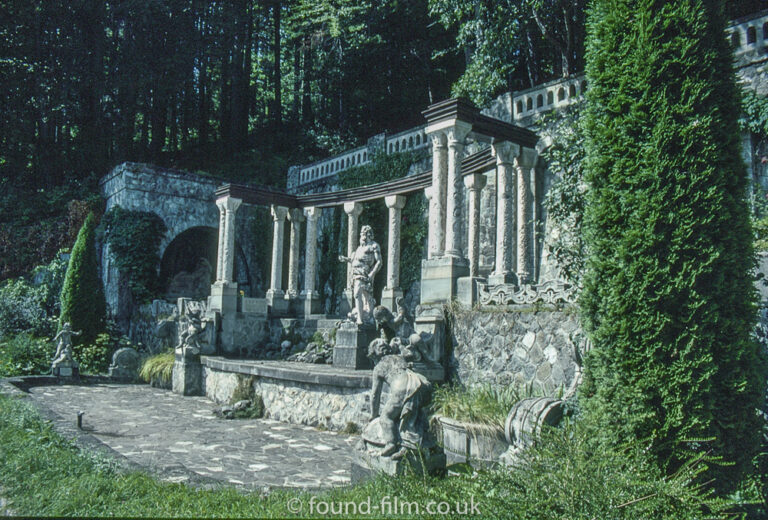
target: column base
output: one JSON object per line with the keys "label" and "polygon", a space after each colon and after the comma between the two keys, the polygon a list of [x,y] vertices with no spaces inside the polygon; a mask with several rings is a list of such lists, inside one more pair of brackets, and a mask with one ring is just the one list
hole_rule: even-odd
{"label": "column base", "polygon": [[238,302],[238,287],[236,282],[224,282],[218,281],[211,285],[211,295],[209,299],[210,305],[210,310],[214,311],[218,311],[223,314],[237,312]]}
{"label": "column base", "polygon": [[380,305],[384,306],[394,313],[396,313],[396,303],[398,299],[403,297],[403,291],[398,288],[391,288],[385,287],[382,291],[381,300]]}
{"label": "column base", "polygon": [[315,292],[312,293],[302,292],[300,296],[303,309],[303,315],[306,316],[322,314],[323,310],[323,303],[319,296],[319,294]]}
{"label": "column base", "polygon": [[478,283],[485,283],[485,279],[477,277],[462,277],[457,279],[457,293],[458,291],[457,299],[462,305],[470,307],[474,306],[478,301]]}
{"label": "column base", "polygon": [[506,272],[504,273],[493,273],[489,275],[488,280],[488,285],[492,286],[497,285],[505,285],[507,284],[518,285],[518,279],[516,274],[512,272]]}
{"label": "column base", "polygon": [[336,344],[333,350],[333,366],[337,368],[364,369],[368,369],[372,368],[372,363],[367,356],[367,351],[369,343],[377,337],[376,329],[374,325],[358,325],[349,321],[341,322],[336,335]]}
{"label": "column base", "polygon": [[203,369],[198,356],[190,357],[186,357],[176,354],[172,375],[172,392],[178,394],[188,396],[197,396],[204,395],[203,388]]}
{"label": "column base", "polygon": [[285,293],[281,290],[273,290],[271,289],[267,291],[266,296],[267,305],[269,314],[273,316],[285,316],[289,314],[290,306],[290,300],[286,300]]}
{"label": "column base", "polygon": [[448,303],[458,296],[457,278],[469,276],[469,265],[466,259],[449,256],[444,256],[437,258],[423,260],[421,272],[421,298],[420,303],[424,304],[439,303]]}

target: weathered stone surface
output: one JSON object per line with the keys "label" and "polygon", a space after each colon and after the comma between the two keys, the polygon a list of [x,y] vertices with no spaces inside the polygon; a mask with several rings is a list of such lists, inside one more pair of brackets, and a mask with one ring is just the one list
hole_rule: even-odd
{"label": "weathered stone surface", "polygon": [[544,392],[553,392],[559,388],[568,388],[574,380],[577,366],[577,348],[583,348],[584,336],[581,332],[577,316],[571,311],[537,311],[525,309],[506,312],[461,311],[450,323],[453,347],[453,356],[450,363],[450,372],[463,384],[474,384],[488,382],[499,385],[515,384],[531,384]]}
{"label": "weathered stone surface", "polygon": [[137,378],[140,364],[140,357],[138,353],[134,348],[126,347],[118,350],[113,354],[111,366],[109,366],[108,373],[111,378],[121,380],[132,381]]}

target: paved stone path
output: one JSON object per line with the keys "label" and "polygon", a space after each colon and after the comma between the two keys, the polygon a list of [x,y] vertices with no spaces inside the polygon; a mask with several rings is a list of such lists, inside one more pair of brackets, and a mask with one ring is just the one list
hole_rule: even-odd
{"label": "paved stone path", "polygon": [[288,424],[267,419],[249,420],[227,420],[216,417],[212,412],[216,405],[204,397],[184,397],[145,385],[98,384],[86,386],[38,386],[29,388],[33,401],[74,425],[79,411],[83,411],[83,429],[107,446],[132,462],[159,474],[165,480],[179,482],[211,479],[239,486],[264,488],[281,487],[321,488],[349,483],[354,447],[359,437],[318,430],[312,427]]}

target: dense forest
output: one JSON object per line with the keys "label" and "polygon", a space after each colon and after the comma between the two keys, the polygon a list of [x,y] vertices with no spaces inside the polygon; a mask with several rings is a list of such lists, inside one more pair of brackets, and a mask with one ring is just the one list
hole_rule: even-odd
{"label": "dense forest", "polygon": [[[585,0],[504,0],[496,3],[473,0],[225,0],[8,0],[0,5],[0,221],[0,280],[29,271],[33,261],[49,260],[60,247],[70,247],[87,212],[100,207],[96,180],[122,161],[146,162],[279,187],[289,165],[319,159],[382,131],[398,131],[421,122],[421,110],[432,102],[452,95],[466,95],[480,104],[506,90],[523,88],[583,69]],[[766,7],[762,0],[727,2],[731,19]]]}

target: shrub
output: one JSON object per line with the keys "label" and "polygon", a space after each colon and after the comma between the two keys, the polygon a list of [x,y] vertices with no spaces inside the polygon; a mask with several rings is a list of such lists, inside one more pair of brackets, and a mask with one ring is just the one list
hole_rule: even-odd
{"label": "shrub", "polygon": [[[95,341],[98,334],[104,330],[105,324],[106,304],[102,286],[99,278],[95,245],[95,218],[91,212],[79,232],[73,248],[64,281],[61,296],[61,308],[60,325],[69,322],[74,331],[81,331],[81,335],[75,337],[75,345],[86,345],[91,344]],[[74,350],[75,358],[80,359],[79,350],[76,346]]]}
{"label": "shrub", "polygon": [[594,346],[585,360],[586,370],[582,392],[584,413],[601,423],[603,431],[623,440],[651,438],[650,451],[671,470],[681,465],[680,440],[712,438],[693,447],[701,451],[712,450],[730,465],[717,467],[718,485],[725,491],[737,482],[759,448],[760,420],[755,410],[761,406],[766,382],[765,360],[751,336],[756,314],[752,269],[754,261],[748,204],[744,201],[747,187],[736,119],[739,105],[721,2],[704,1],[632,3],[597,0],[590,7],[587,61],[588,98],[585,115],[587,202],[584,224],[588,256],[581,307]]}
{"label": "shrub", "polygon": [[154,381],[158,381],[167,384],[171,383],[175,357],[174,352],[170,351],[151,356],[145,359],[142,364],[139,374],[140,378],[144,381],[150,383]]}
{"label": "shrub", "polygon": [[27,333],[19,333],[0,342],[0,377],[6,377],[26,375],[36,375],[48,373],[55,353],[55,345],[49,339],[35,337]]}
{"label": "shrub", "polygon": [[114,351],[114,341],[108,333],[100,333],[94,341],[88,344],[81,344],[78,348],[77,352],[74,356],[79,365],[79,369],[81,373],[99,374],[106,372],[111,360],[111,356]]}

